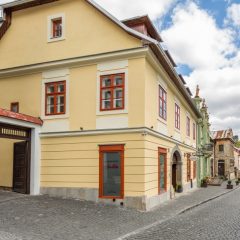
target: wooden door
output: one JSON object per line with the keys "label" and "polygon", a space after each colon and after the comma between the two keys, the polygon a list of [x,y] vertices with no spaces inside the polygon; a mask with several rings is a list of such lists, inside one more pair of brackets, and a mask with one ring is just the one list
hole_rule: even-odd
{"label": "wooden door", "polygon": [[176,190],[176,183],[177,185],[176,176],[177,178],[176,174],[177,166],[178,165],[174,164],[172,166],[172,184],[175,190]]}
{"label": "wooden door", "polygon": [[13,172],[13,191],[24,194],[28,193],[28,142],[24,141],[25,142],[20,142],[14,143],[14,153]]}
{"label": "wooden door", "polygon": [[225,174],[225,162],[221,160],[219,161],[218,162],[218,175],[220,176],[224,176]]}

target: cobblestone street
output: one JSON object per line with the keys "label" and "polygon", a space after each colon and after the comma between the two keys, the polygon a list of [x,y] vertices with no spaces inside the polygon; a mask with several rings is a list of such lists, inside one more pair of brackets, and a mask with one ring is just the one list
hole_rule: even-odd
{"label": "cobblestone street", "polygon": [[147,239],[156,240],[154,239],[161,240],[196,240],[200,239],[217,240],[229,240],[240,239],[240,190],[238,190],[213,201],[200,206],[186,213],[179,215],[168,221],[162,224],[153,227],[144,232],[131,237],[127,238],[127,240]]}
{"label": "cobblestone street", "polygon": [[[230,236],[237,236],[237,228],[239,228],[239,207],[240,192],[238,189],[232,192],[230,192],[223,187],[209,187],[206,189],[198,189],[181,195],[158,208],[153,211],[145,213],[139,211],[83,201],[52,198],[45,196],[37,196],[35,197],[5,192],[0,192],[0,240],[48,240],[52,239],[56,240],[101,239],[107,240],[114,239],[203,239],[230,239],[224,237],[223,232],[227,231]],[[215,200],[195,208],[191,212],[189,209],[204,202],[221,195],[227,193]]]}

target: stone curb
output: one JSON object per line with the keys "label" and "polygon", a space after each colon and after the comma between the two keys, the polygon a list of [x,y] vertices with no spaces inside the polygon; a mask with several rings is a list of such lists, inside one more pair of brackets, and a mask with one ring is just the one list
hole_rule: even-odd
{"label": "stone curb", "polygon": [[162,220],[157,221],[144,227],[140,228],[136,230],[126,234],[115,239],[113,240],[123,240],[127,238],[138,234],[143,232],[144,231],[170,220],[177,216],[187,212],[199,206],[216,199],[221,197],[234,191],[240,188],[240,186],[238,186],[233,189],[220,194],[205,200],[201,202],[195,204],[182,210],[181,210],[175,214],[175,215]]}

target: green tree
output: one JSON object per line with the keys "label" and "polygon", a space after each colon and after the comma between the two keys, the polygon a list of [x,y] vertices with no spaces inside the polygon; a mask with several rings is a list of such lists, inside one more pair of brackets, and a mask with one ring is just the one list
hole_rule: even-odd
{"label": "green tree", "polygon": [[236,147],[239,148],[240,148],[240,141],[237,141],[235,144]]}

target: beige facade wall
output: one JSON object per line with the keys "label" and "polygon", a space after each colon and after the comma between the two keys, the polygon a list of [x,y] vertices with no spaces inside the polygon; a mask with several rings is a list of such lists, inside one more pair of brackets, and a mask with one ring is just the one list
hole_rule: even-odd
{"label": "beige facade wall", "polygon": [[105,135],[83,136],[75,137],[53,138],[43,138],[41,141],[42,150],[41,171],[41,187],[63,187],[86,188],[92,188],[99,189],[99,145],[125,144],[124,162],[125,194],[127,196],[140,196],[144,195],[146,190],[145,181],[145,171],[147,171],[144,167],[145,162],[144,153],[144,137],[140,134],[116,134],[112,135]]}
{"label": "beige facade wall", "polygon": [[[173,149],[177,147],[175,143],[156,136],[146,135],[139,133],[118,133],[120,134],[108,135],[78,136],[74,137],[60,137],[50,138],[44,137],[41,141],[42,150],[41,171],[41,187],[57,187],[80,188],[90,188],[99,189],[99,145],[125,144],[124,161],[124,196],[128,197],[139,196],[145,196],[150,197],[158,195],[158,147],[167,148],[167,191],[170,191],[171,181],[171,161]],[[186,175],[186,158],[184,153],[194,152],[194,149],[183,146],[179,146],[179,150],[182,158],[182,182],[183,186],[187,185],[186,190],[191,186],[187,183]]]}
{"label": "beige facade wall", "polygon": [[[10,109],[11,102],[19,102],[20,112],[26,114],[42,118],[44,121],[44,127],[49,125],[54,126],[53,131],[69,131],[78,130],[82,128],[85,130],[91,130],[96,129],[96,124],[99,119],[108,122],[110,117],[127,118],[127,127],[140,127],[144,126],[144,110],[143,106],[145,101],[144,94],[145,81],[144,74],[144,65],[145,61],[143,57],[126,60],[128,62],[128,66],[123,69],[113,69],[120,72],[123,71],[127,71],[128,85],[128,93],[126,97],[128,98],[128,111],[125,113],[115,114],[112,111],[111,115],[97,115],[97,91],[100,91],[97,86],[97,81],[99,81],[97,66],[97,64],[68,69],[69,75],[58,79],[64,80],[68,79],[69,83],[69,100],[67,104],[69,108],[69,116],[55,117],[53,116],[51,120],[45,119],[44,112],[45,95],[41,93],[44,93],[43,74],[39,73],[15,77],[0,79],[1,88],[0,89],[0,96],[1,108]],[[49,126],[45,129],[43,127],[43,131],[49,131]],[[63,128],[61,124],[62,122],[66,123]],[[54,77],[51,81],[56,81]]]}
{"label": "beige facade wall", "polygon": [[[192,147],[196,147],[196,140],[193,140],[193,123],[197,124],[196,123],[197,118],[177,88],[173,84],[169,78],[164,70],[160,68],[158,70],[153,67],[147,60],[146,63],[146,69],[145,100],[145,126],[146,126],[164,134]],[[167,121],[159,117],[159,85],[167,92]],[[175,102],[180,106],[180,130],[175,128]],[[190,138],[187,134],[187,115],[190,119]]]}
{"label": "beige facade wall", "polygon": [[[12,19],[12,24],[0,42],[1,54],[1,59],[5,60],[0,62],[0,69],[9,68],[18,66],[69,58],[83,56],[139,47],[142,45],[141,41],[131,36],[107,18],[84,0],[62,0],[54,3],[46,4],[36,7],[14,12]],[[48,17],[52,16],[58,14],[65,14],[65,40],[54,42],[48,42]]]}

